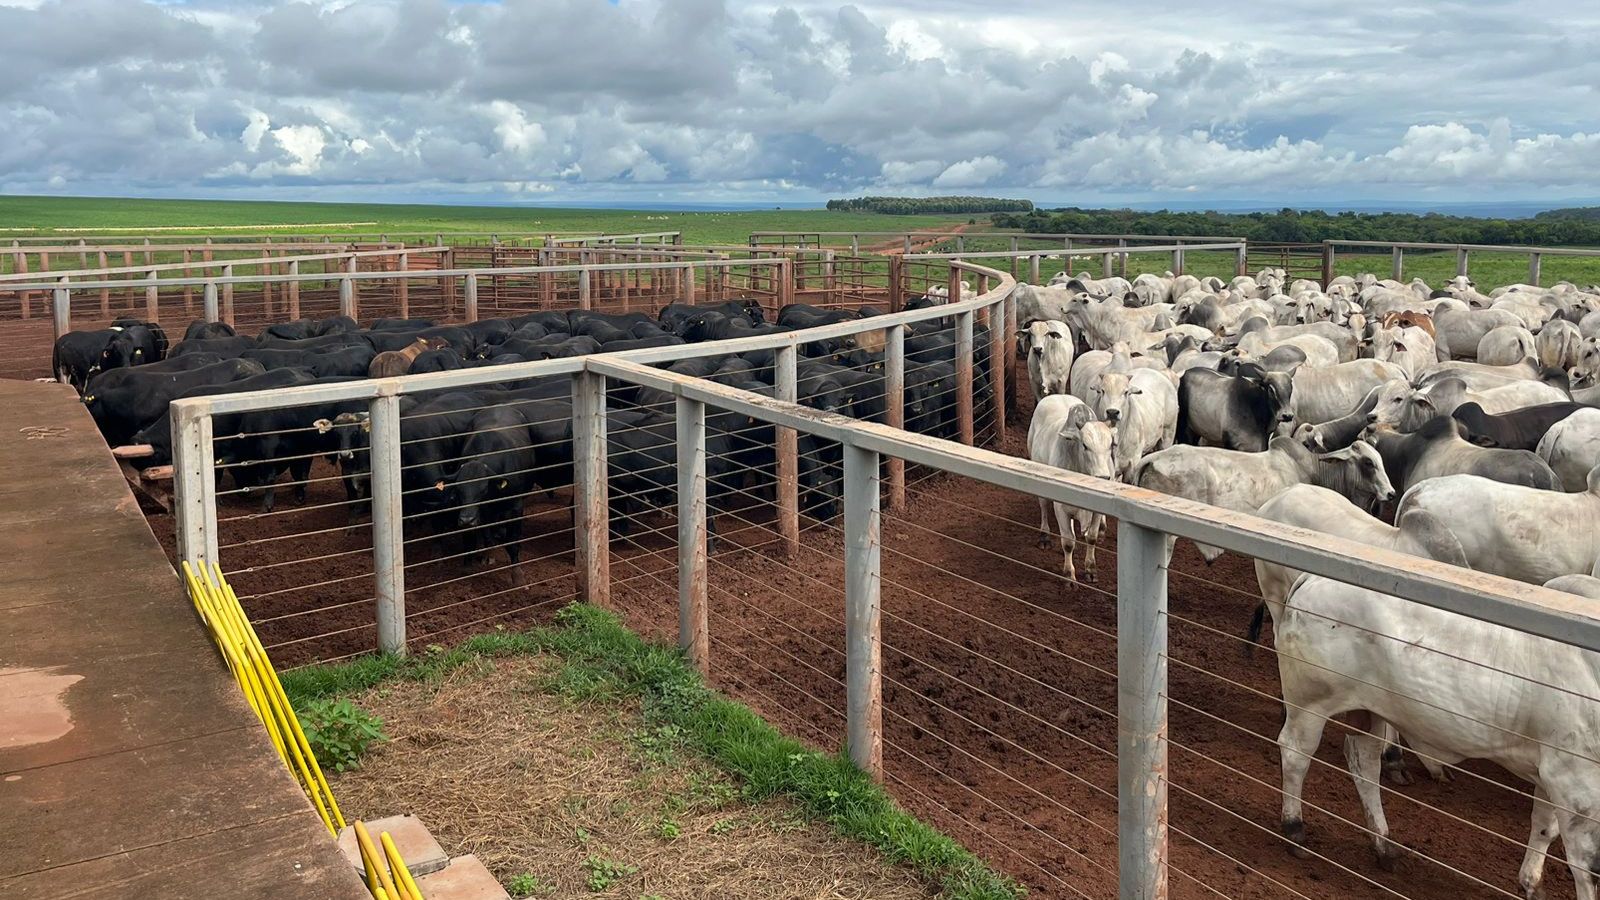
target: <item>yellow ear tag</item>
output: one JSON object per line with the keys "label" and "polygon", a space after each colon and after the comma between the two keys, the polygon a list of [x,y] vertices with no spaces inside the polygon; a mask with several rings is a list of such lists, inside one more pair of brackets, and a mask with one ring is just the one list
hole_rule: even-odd
{"label": "yellow ear tag", "polygon": [[508,486],[508,480],[503,479],[499,482],[498,487],[500,489],[506,489]]}

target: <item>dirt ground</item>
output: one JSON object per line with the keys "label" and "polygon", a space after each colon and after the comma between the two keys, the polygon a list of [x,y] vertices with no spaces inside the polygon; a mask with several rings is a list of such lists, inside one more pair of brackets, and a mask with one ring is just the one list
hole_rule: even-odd
{"label": "dirt ground", "polygon": [[[1060,551],[1035,547],[1037,501],[1013,492],[944,475],[914,482],[905,512],[885,512],[883,526],[884,749],[890,788],[898,799],[1045,897],[1115,896],[1115,530],[1102,544],[1098,585],[1073,584],[1060,577]],[[1312,859],[1295,859],[1279,836],[1278,675],[1270,643],[1247,658],[1240,638],[1257,600],[1252,562],[1227,554],[1208,568],[1188,542],[1180,542],[1170,575],[1170,760],[1173,896],[1338,898],[1393,895],[1434,900],[1513,893],[1530,807],[1526,785],[1502,788],[1499,769],[1474,765],[1447,784],[1434,783],[1411,761],[1416,784],[1384,792],[1393,838],[1442,864],[1413,856],[1392,873],[1378,868],[1335,731],[1330,728],[1305,790]],[[830,751],[843,744],[842,568],[838,525],[810,524],[795,560],[778,553],[765,510],[747,509],[721,519],[724,542],[711,557],[712,681],[786,730]],[[221,496],[223,566],[281,667],[369,651],[375,643],[368,527],[350,530],[337,481],[314,484],[309,504],[259,518],[254,497]],[[519,573],[496,554],[484,570],[447,558],[454,550],[422,538],[408,543],[407,604],[414,644],[447,643],[480,629],[542,621],[575,593],[565,493],[529,504],[529,537]],[[674,641],[677,621],[675,530],[670,516],[645,520],[660,531],[613,541],[613,605],[640,633]],[[1573,895],[1564,864],[1547,862],[1546,885],[1553,898]],[[1022,400],[1006,450],[1018,453],[1030,405]],[[151,526],[171,545],[171,520],[154,515]],[[333,475],[319,462],[314,478]]]}
{"label": "dirt ground", "polygon": [[404,811],[418,815],[449,854],[475,853],[504,885],[521,875],[526,896],[540,898],[795,898],[910,900],[935,896],[927,886],[868,847],[836,836],[783,802],[746,803],[725,776],[674,743],[671,734],[648,728],[633,705],[569,701],[548,686],[558,661],[542,657],[483,661],[457,670],[437,684],[406,682],[381,686],[353,699],[382,718],[390,740],[369,752],[360,767],[332,780],[345,817],[375,818]]}

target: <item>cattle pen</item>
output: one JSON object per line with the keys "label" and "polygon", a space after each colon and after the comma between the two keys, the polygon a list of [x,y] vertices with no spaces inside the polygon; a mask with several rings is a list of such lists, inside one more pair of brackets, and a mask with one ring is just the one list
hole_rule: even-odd
{"label": "cattle pen", "polygon": [[[803,741],[846,752],[909,809],[952,834],[1041,897],[1516,897],[1525,855],[1552,896],[1578,896],[1560,855],[1528,830],[1528,811],[1548,800],[1495,766],[1423,755],[1412,776],[1350,766],[1339,740],[1324,742],[1306,764],[1302,834],[1282,831],[1280,646],[1247,642],[1243,626],[1261,600],[1252,560],[1266,561],[1502,627],[1553,646],[1600,650],[1600,624],[1575,597],[1029,462],[1024,437],[1033,400],[1018,373],[1016,283],[1042,283],[1046,261],[1088,255],[1107,275],[1131,258],[1159,258],[1180,274],[1193,253],[1229,258],[1228,275],[1249,268],[1251,246],[1220,237],[1048,236],[1057,246],[872,255],[857,235],[752,235],[749,247],[696,247],[662,234],[425,244],[258,246],[241,237],[232,257],[109,265],[137,241],[109,244],[100,268],[0,275],[0,330],[17,349],[3,376],[46,377],[52,337],[130,316],[175,327],[195,318],[249,328],[298,317],[425,318],[460,323],[570,309],[654,315],[668,304],[752,302],[770,315],[798,301],[826,310],[882,306],[881,314],[784,332],[425,374],[180,399],[172,404],[171,512],[149,508],[152,525],[178,560],[221,565],[280,666],[418,649],[486,629],[535,622],[574,599],[611,609],[643,635],[677,643],[711,682]],[[458,515],[462,502],[415,507],[417,496],[446,493],[409,454],[428,442],[426,415],[476,414],[489,404],[411,413],[416,397],[470,392],[512,381],[540,442],[525,473],[513,532]],[[1034,547],[1042,500],[1097,511],[1116,520],[1097,580],[1064,577],[1058,550]],[[883,388],[882,422],[802,400],[802,360],[823,341]],[[1434,657],[1451,679],[1482,674],[1593,707],[1585,685],[1549,685],[1491,655],[1473,659],[1420,640],[1409,651]],[[265,465],[287,468],[299,502],[264,505],[262,484],[228,487],[221,475]],[[339,450],[363,472],[359,485],[320,453],[264,438],[317,430],[355,437]],[[766,393],[666,366],[741,353]],[[1401,853],[1378,863],[1362,801],[1381,794]],[[954,348],[949,383],[912,383],[922,338]],[[1376,721],[1337,716],[1323,721],[1348,745],[1384,733]],[[313,425],[282,426],[272,413],[313,408],[333,414]],[[666,428],[629,417],[640,406],[667,416]],[[1193,542],[1228,551],[1207,566]],[[457,463],[495,451],[458,447]],[[1186,539],[1167,563],[1168,536]],[[949,427],[912,428],[925,415]],[[915,304],[938,290],[949,302]]]}

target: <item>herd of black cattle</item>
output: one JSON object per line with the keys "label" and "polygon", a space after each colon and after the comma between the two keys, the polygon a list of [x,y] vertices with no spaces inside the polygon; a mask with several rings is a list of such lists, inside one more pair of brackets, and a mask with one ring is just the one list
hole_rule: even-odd
{"label": "herd of black cattle", "polygon": [[[378,319],[364,329],[345,316],[269,325],[258,336],[242,335],[224,323],[195,321],[174,346],[156,323],[118,319],[109,329],[67,333],[56,342],[53,365],[59,380],[75,385],[109,445],[149,444],[148,466],[171,462],[170,402],[180,398],[469,368],[769,334],[879,315],[878,309],[829,310],[798,303],[781,308],[772,323],[756,300],[737,300],[714,305],[670,304],[656,316],[571,310],[441,325],[426,320]],[[567,376],[513,377],[476,386],[403,395],[401,399],[402,489],[406,525],[462,533],[470,551],[502,545],[516,563],[525,498],[573,483],[571,381]],[[295,501],[303,504],[313,462],[324,457],[339,467],[353,523],[370,495],[368,400],[354,400],[217,416],[213,424],[219,485],[225,473],[240,491],[261,493],[263,511],[273,510],[275,484],[287,472]],[[612,382],[608,389],[608,463],[613,529],[626,531],[633,514],[672,503],[677,483],[673,397],[657,390]],[[882,423],[886,417],[883,341],[852,337],[802,343],[797,361],[797,399],[806,406]],[[909,326],[905,342],[905,428],[940,437],[956,437],[956,339],[952,319],[945,317]],[[710,410],[707,421],[708,498],[714,510],[725,509],[735,495],[769,490],[775,479],[773,427],[729,412]],[[830,520],[839,513],[840,448],[801,434],[797,459],[801,509],[818,520]],[[771,349],[682,359],[662,367],[769,396],[774,395],[775,352]],[[974,332],[974,415],[988,415],[989,336],[980,324]],[[908,308],[933,305],[934,300],[918,298]]]}

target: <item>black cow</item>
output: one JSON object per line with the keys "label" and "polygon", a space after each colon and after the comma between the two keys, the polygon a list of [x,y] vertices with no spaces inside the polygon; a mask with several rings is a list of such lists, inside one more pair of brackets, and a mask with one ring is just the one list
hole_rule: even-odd
{"label": "black cow", "polygon": [[429,319],[413,318],[380,318],[371,323],[370,330],[377,331],[415,331],[434,327],[435,322]]}
{"label": "black cow", "polygon": [[184,332],[183,341],[202,340],[234,337],[236,333],[233,327],[223,322],[207,322],[201,319],[192,321]]}
{"label": "black cow", "polygon": [[463,461],[448,482],[447,504],[457,512],[456,525],[462,532],[468,551],[466,559],[470,562],[482,551],[503,545],[511,564],[518,564],[523,536],[522,511],[524,500],[532,490],[536,456],[526,418],[514,405],[500,405],[478,410],[470,423],[470,431],[462,450]]}
{"label": "black cow", "polygon": [[954,364],[945,362],[918,365],[908,360],[905,373],[904,396],[904,426],[908,431],[948,439],[957,438],[959,431],[956,398],[956,374]]}
{"label": "black cow", "polygon": [[1486,413],[1477,402],[1469,402],[1456,407],[1452,415],[1464,428],[1464,436],[1473,443],[1483,447],[1510,449],[1534,450],[1550,428],[1580,409],[1588,408],[1587,404],[1572,402],[1558,402],[1522,408],[1498,415]]}
{"label": "black cow", "polygon": [[1212,445],[1247,452],[1263,452],[1279,426],[1291,419],[1292,378],[1284,373],[1255,371],[1231,377],[1202,367],[1185,371],[1180,380],[1176,440],[1181,443],[1198,444],[1203,440]]}
{"label": "black cow", "polygon": [[423,351],[413,360],[406,373],[414,374],[455,370],[467,367],[467,363],[455,349],[447,348]]}
{"label": "black cow", "polygon": [[185,339],[172,348],[170,355],[175,357],[191,353],[207,353],[216,354],[226,358],[236,358],[245,350],[258,347],[257,338],[246,335],[235,335],[224,337]]}
{"label": "black cow", "polygon": [[88,382],[93,375],[101,370],[105,351],[120,332],[116,328],[91,331],[71,331],[57,339],[54,345],[52,357],[52,368],[60,382],[72,385],[82,397],[86,392]]}
{"label": "black cow", "polygon": [[482,395],[466,392],[449,392],[428,399],[409,403],[402,401],[401,431],[402,447],[402,506],[408,518],[424,518],[448,506],[447,490],[449,480],[459,466],[463,446],[471,429],[473,418],[478,409],[486,405]]}
{"label": "black cow", "polygon": [[[198,396],[210,396],[294,386],[314,382],[315,378],[308,369],[279,369],[231,382],[203,385],[184,391],[176,399]],[[171,463],[171,414],[161,417],[134,435],[133,443],[151,445],[152,455],[141,460],[142,464],[153,466]],[[219,463],[234,458],[231,443],[240,432],[239,414],[218,415],[213,422],[213,433],[216,444],[216,459]]]}
{"label": "black cow", "polygon": [[129,374],[114,384],[108,385],[102,393],[91,392],[84,395],[84,401],[109,446],[127,444],[134,434],[166,415],[171,401],[187,390],[201,385],[229,382],[264,373],[265,369],[256,361],[231,359],[187,371],[142,373],[140,367],[127,370]]}
{"label": "black cow", "polygon": [[289,340],[302,340],[317,336],[316,328],[318,322],[309,318],[300,318],[286,322],[270,324],[262,330],[261,336]]}
{"label": "black cow", "polygon": [[372,348],[362,343],[352,345],[327,347],[314,350],[264,348],[247,350],[240,354],[242,358],[258,360],[267,370],[281,368],[309,368],[318,377],[341,376],[366,376],[375,354]]}

